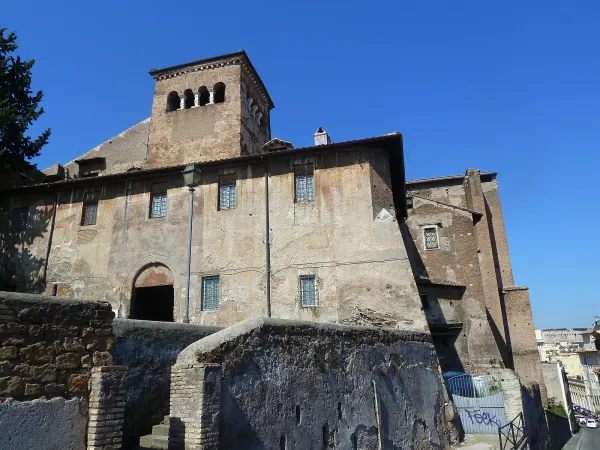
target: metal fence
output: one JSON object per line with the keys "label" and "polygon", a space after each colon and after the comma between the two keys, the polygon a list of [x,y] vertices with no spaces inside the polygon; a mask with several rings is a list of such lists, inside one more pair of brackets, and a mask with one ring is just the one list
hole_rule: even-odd
{"label": "metal fence", "polygon": [[499,382],[489,375],[477,375],[465,374],[445,379],[448,391],[457,410],[465,433],[486,434],[498,434],[498,428],[506,424],[504,405],[504,397]]}
{"label": "metal fence", "polygon": [[505,425],[498,428],[499,437],[501,450],[524,450],[529,448],[528,441],[525,431],[522,412],[519,415]]}

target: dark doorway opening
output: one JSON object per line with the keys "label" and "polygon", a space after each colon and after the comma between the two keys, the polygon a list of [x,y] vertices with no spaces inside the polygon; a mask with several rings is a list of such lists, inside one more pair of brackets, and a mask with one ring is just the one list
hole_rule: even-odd
{"label": "dark doorway opening", "polygon": [[174,307],[174,294],[173,285],[165,285],[163,286],[143,287],[135,288],[132,300],[130,318],[142,320],[174,322],[174,317],[173,313]]}

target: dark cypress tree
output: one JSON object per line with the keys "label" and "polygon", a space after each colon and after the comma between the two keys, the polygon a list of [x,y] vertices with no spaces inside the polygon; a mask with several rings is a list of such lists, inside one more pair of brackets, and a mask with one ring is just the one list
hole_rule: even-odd
{"label": "dark cypress tree", "polygon": [[6,36],[6,29],[0,29],[0,173],[6,172],[27,170],[34,166],[27,161],[40,154],[40,150],[47,142],[51,132],[48,128],[36,138],[27,135],[27,130],[44,111],[39,105],[43,96],[42,90],[34,94],[31,90],[31,69],[35,61],[22,61],[19,56],[15,56],[14,52],[18,47],[16,43],[16,35],[13,31]]}

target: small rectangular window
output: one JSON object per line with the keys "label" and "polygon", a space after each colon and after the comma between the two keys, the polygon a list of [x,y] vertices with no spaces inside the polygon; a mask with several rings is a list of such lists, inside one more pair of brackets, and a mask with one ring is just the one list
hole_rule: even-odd
{"label": "small rectangular window", "polygon": [[300,302],[302,307],[317,307],[317,293],[316,276],[300,276]]}
{"label": "small rectangular window", "polygon": [[219,209],[221,210],[232,209],[236,208],[236,179],[231,176],[225,176],[221,178],[219,184]]}
{"label": "small rectangular window", "polygon": [[219,309],[219,299],[220,285],[219,276],[208,276],[202,278],[202,292],[201,307],[202,311],[215,311]]}
{"label": "small rectangular window", "polygon": [[427,294],[420,294],[421,301],[422,303],[423,309],[427,310],[430,306],[430,302],[429,295]]}
{"label": "small rectangular window", "polygon": [[435,226],[428,227],[423,227],[423,234],[425,249],[429,250],[434,249],[439,249],[439,245],[437,227]]}
{"label": "small rectangular window", "polygon": [[85,226],[90,225],[94,225],[96,224],[98,208],[98,201],[90,196],[85,196],[89,198],[86,198],[83,203],[81,225]]}
{"label": "small rectangular window", "polygon": [[29,207],[21,207],[13,209],[13,215],[12,226],[13,232],[21,232],[26,230],[28,224],[29,218]]}
{"label": "small rectangular window", "polygon": [[406,203],[407,209],[412,209],[413,207],[413,197],[407,197],[406,199]]}
{"label": "small rectangular window", "polygon": [[305,164],[307,165],[296,166],[294,171],[295,177],[295,202],[314,201],[315,197],[314,171],[312,164]]}

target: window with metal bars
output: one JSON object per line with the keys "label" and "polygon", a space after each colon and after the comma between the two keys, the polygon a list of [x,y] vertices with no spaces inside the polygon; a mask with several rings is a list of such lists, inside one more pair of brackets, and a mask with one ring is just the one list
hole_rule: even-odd
{"label": "window with metal bars", "polygon": [[13,232],[21,232],[26,230],[29,219],[29,207],[21,207],[13,210],[13,215],[12,226]]}
{"label": "window with metal bars", "polygon": [[315,195],[314,173],[312,163],[300,166],[296,166],[295,171],[295,202],[314,201]]}
{"label": "window with metal bars", "polygon": [[228,209],[232,209],[236,208],[236,185],[235,180],[231,181],[229,180],[220,184],[219,195],[219,209],[222,210]]}
{"label": "window with metal bars", "polygon": [[96,200],[89,199],[84,201],[82,211],[82,216],[81,225],[85,226],[90,225],[94,225],[96,224],[98,208],[98,201]]}
{"label": "window with metal bars", "polygon": [[433,226],[434,227],[424,227],[423,231],[423,235],[424,239],[425,249],[429,250],[434,249],[439,249],[439,243],[438,236],[437,227]]}
{"label": "window with metal bars", "polygon": [[317,307],[317,291],[316,276],[300,276],[300,302],[302,307]]}
{"label": "window with metal bars", "polygon": [[156,218],[165,217],[167,210],[167,192],[161,193],[151,193],[151,199],[150,218]]}
{"label": "window with metal bars", "polygon": [[219,309],[219,303],[220,283],[219,276],[209,276],[205,277],[202,277],[202,290],[201,307],[202,311],[215,311]]}

